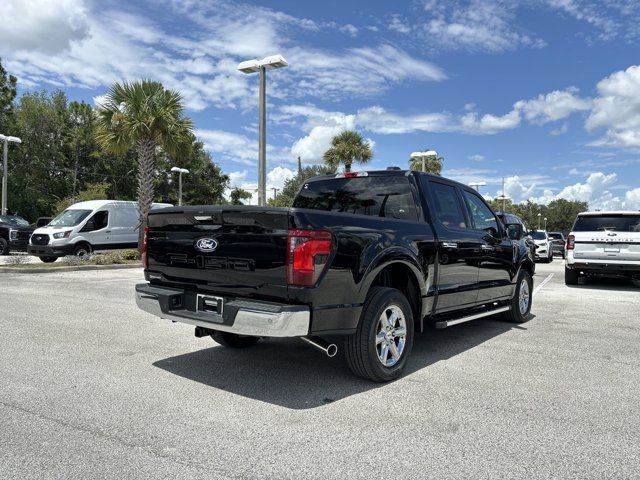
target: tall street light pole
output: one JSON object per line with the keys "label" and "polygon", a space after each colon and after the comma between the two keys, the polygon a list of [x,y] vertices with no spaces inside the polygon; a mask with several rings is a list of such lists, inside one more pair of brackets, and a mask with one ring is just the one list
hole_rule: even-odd
{"label": "tall street light pole", "polygon": [[546,232],[547,228],[547,217],[544,217],[544,229]]}
{"label": "tall street light pole", "polygon": [[412,152],[410,155],[410,159],[409,162],[416,160],[421,160],[421,171],[426,173],[426,162],[427,158],[433,157],[438,158],[438,153],[434,150],[429,150],[427,151]]}
{"label": "tall street light pole", "polygon": [[178,205],[181,206],[182,204],[182,174],[188,174],[190,170],[177,167],[172,167],[170,172],[175,172],[179,174],[179,186],[178,201]]}
{"label": "tall street light pole", "polygon": [[539,213],[537,214],[538,220],[538,230],[540,230],[541,217],[541,213]]}
{"label": "tall street light pole", "polygon": [[7,215],[8,176],[8,145],[10,142],[15,143],[22,143],[20,138],[11,136],[7,136],[0,134],[0,139],[3,143],[3,166],[2,189],[2,193],[1,208],[0,213],[3,215]]}
{"label": "tall street light pole", "polygon": [[246,74],[259,73],[259,153],[258,176],[258,205],[263,206],[267,205],[266,198],[266,70],[286,67],[289,63],[280,55],[275,55],[266,57],[259,61],[254,59],[242,62],[238,65],[237,69]]}
{"label": "tall street light pole", "polygon": [[469,186],[476,189],[476,191],[480,192],[480,187],[482,186],[486,186],[486,182],[482,181],[480,182],[473,182],[469,183]]}

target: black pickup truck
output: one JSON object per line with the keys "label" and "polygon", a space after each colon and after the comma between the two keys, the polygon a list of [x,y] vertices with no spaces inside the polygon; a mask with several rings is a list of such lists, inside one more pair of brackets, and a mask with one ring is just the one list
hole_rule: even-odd
{"label": "black pickup truck", "polygon": [[26,251],[28,246],[30,237],[34,230],[26,220],[17,215],[0,215],[0,255],[8,255],[12,251]]}
{"label": "black pickup truck", "polygon": [[423,331],[429,322],[440,328],[499,313],[508,321],[520,323],[530,319],[533,265],[528,250],[519,240],[524,232],[521,224],[504,225],[475,190],[453,181],[420,172],[391,169],[383,171],[359,172],[315,177],[303,185],[292,208],[244,206],[199,206],[167,208],[149,213],[142,251],[146,282],[135,287],[138,307],[165,319],[195,325],[196,337],[211,336],[222,345],[235,348],[251,346],[266,337],[299,337],[333,357],[339,347],[330,341],[342,335],[346,360],[355,374],[376,381],[388,381],[399,377],[411,352],[415,332]]}

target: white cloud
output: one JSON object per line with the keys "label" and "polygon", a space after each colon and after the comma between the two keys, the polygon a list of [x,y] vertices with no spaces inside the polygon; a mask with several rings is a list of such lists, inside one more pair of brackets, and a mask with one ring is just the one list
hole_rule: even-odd
{"label": "white cloud", "polygon": [[636,188],[626,192],[625,195],[624,208],[632,210],[640,210],[640,188]]}
{"label": "white cloud", "polygon": [[364,129],[375,133],[386,134],[393,134],[406,133],[418,131],[439,132],[450,131],[454,128],[451,122],[450,114],[442,113],[429,113],[409,115],[401,115],[386,111],[383,107],[377,106],[367,108],[358,110],[356,117],[356,123]]}
{"label": "white cloud", "polygon": [[291,153],[294,158],[300,157],[304,163],[317,163],[322,162],[324,152],[329,148],[331,140],[334,136],[344,130],[355,128],[355,117],[352,115],[330,114],[324,117],[316,118],[307,122],[308,134],[297,140],[291,148]]}
{"label": "white cloud", "polygon": [[340,31],[349,35],[352,37],[356,37],[358,33],[358,29],[355,26],[351,24],[346,24],[338,28]]}
{"label": "white cloud", "polygon": [[497,116],[490,114],[486,114],[479,118],[476,112],[471,112],[462,116],[461,121],[461,125],[463,130],[469,133],[482,134],[491,134],[506,130],[515,128],[519,126],[521,120],[519,110],[513,110],[503,116]]}
{"label": "white cloud", "polygon": [[586,123],[587,130],[593,130],[602,128],[606,129],[605,136],[595,143],[599,145],[606,145],[627,148],[640,148],[640,66],[636,65],[630,67],[623,71],[616,72],[600,81],[597,85],[599,95],[594,101],[594,107]]}
{"label": "white cloud", "polygon": [[278,166],[273,169],[267,173],[267,183],[270,189],[274,188],[281,189],[286,181],[294,177],[296,173],[295,171],[286,167]]}
{"label": "white cloud", "polygon": [[549,135],[556,136],[562,135],[568,132],[568,124],[565,122],[560,126],[551,130]]}
{"label": "white cloud", "polygon": [[618,176],[614,173],[608,175],[601,172],[595,172],[590,174],[584,183],[578,183],[563,188],[556,196],[556,198],[563,198],[569,200],[573,200],[591,202],[602,197],[615,182]]}
{"label": "white cloud", "polygon": [[200,129],[196,131],[196,136],[205,143],[205,149],[213,153],[215,159],[216,154],[220,154],[227,159],[248,165],[253,166],[257,165],[257,154],[258,147],[257,142],[243,135],[220,130]]}
{"label": "white cloud", "polygon": [[411,31],[411,27],[408,21],[400,15],[396,14],[393,14],[389,23],[388,28],[393,31],[400,33],[405,34],[409,33]]}
{"label": "white cloud", "polygon": [[463,50],[474,52],[500,52],[514,49],[520,46],[542,47],[546,44],[540,39],[533,37],[515,27],[515,15],[518,4],[515,2],[476,0],[465,2],[453,0],[446,2],[435,0],[424,0],[424,9],[427,18],[421,19],[420,39],[434,49]]}
{"label": "white cloud", "polygon": [[233,171],[228,174],[229,179],[230,181],[229,183],[231,187],[234,187],[241,183],[247,178],[248,172],[247,170],[244,170],[240,171]]}
{"label": "white cloud", "polygon": [[507,197],[511,198],[514,203],[521,203],[531,198],[536,190],[536,184],[532,183],[528,186],[525,185],[519,176],[505,177],[504,192]]}
{"label": "white cloud", "polygon": [[52,54],[69,48],[71,42],[85,38],[88,34],[88,25],[86,8],[83,0],[58,0],[54,2],[47,0],[4,0],[1,8],[2,12],[0,35],[0,54],[7,55],[13,51],[34,50],[48,54]]}
{"label": "white cloud", "polygon": [[468,157],[470,160],[478,162],[482,162],[485,158],[483,155],[477,154],[475,154]]}
{"label": "white cloud", "polygon": [[540,94],[535,99],[527,100],[522,100],[515,103],[514,108],[520,110],[525,118],[530,122],[536,124],[543,124],[565,118],[574,112],[590,110],[591,106],[591,102],[576,95],[578,91],[575,87],[570,87],[562,91],[558,90],[545,94]]}

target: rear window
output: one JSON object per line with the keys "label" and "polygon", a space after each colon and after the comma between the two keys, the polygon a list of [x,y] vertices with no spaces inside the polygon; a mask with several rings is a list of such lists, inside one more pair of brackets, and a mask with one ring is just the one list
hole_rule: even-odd
{"label": "rear window", "polygon": [[599,215],[595,216],[578,216],[572,230],[578,232],[611,230],[629,232],[640,232],[640,215]]}
{"label": "rear window", "polygon": [[535,240],[546,240],[547,238],[546,234],[544,232],[534,231],[535,232],[531,232],[531,237]]}
{"label": "rear window", "polygon": [[371,177],[331,178],[305,183],[295,200],[293,206],[297,208],[302,208],[391,218],[417,221],[417,212],[409,182],[406,177],[394,176],[373,176]]}
{"label": "rear window", "polygon": [[550,239],[557,240],[564,240],[563,235],[560,233],[549,233],[548,235]]}

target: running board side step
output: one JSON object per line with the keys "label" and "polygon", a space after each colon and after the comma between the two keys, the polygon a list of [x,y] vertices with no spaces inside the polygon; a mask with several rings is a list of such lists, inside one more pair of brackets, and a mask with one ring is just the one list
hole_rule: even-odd
{"label": "running board side step", "polygon": [[456,319],[441,321],[435,323],[436,329],[442,329],[458,324],[489,316],[500,313],[510,310],[511,306],[505,306],[494,309],[463,317]]}

